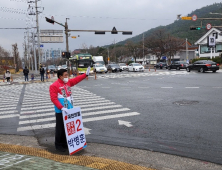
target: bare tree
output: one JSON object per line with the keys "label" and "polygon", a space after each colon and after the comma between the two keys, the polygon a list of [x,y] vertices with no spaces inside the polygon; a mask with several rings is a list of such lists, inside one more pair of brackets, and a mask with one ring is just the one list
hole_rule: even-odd
{"label": "bare tree", "polygon": [[19,67],[20,69],[22,64],[21,63],[21,59],[20,59],[18,50],[17,43],[13,44],[12,45],[12,51],[14,59],[15,71],[18,72],[19,71]]}
{"label": "bare tree", "polygon": [[128,51],[128,53],[131,57],[132,55],[135,60],[136,63],[136,61],[138,50],[139,48],[137,47],[139,47],[138,44],[133,43],[135,42],[129,41],[126,43],[126,47]]}

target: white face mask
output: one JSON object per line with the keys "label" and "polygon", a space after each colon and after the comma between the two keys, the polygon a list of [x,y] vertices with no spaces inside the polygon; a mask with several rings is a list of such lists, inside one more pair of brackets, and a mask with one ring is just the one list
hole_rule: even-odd
{"label": "white face mask", "polygon": [[63,80],[65,84],[66,83],[68,82],[68,78],[64,78]]}

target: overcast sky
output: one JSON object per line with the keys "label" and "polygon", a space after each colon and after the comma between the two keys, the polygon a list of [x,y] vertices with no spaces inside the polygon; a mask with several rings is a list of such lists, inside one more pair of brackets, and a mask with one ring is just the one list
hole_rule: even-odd
{"label": "overcast sky", "polygon": [[[215,2],[222,2],[219,0],[183,0],[185,1],[177,0],[120,0],[40,0],[37,5],[44,8],[43,12],[40,16],[39,20],[40,30],[47,29],[63,29],[63,27],[56,24],[53,25],[45,21],[45,16],[49,17],[53,16],[56,21],[63,23],[65,22],[65,18],[69,18],[68,23],[69,29],[94,30],[110,30],[115,26],[117,30],[126,30],[133,31],[133,36],[117,34],[119,35],[111,35],[109,32],[104,35],[96,35],[92,33],[72,32],[71,35],[74,36],[81,35],[76,39],[69,38],[69,46],[70,50],[81,48],[84,43],[88,46],[92,45],[97,46],[107,45],[113,43],[114,41],[118,42],[125,39],[139,34],[152,28],[162,25],[167,25],[175,21],[178,13],[185,16],[195,10],[214,3]],[[35,16],[29,16],[33,20],[29,23],[26,22],[27,15],[14,12],[12,11],[18,11],[27,10],[28,6],[26,0],[0,0],[0,28],[23,28],[30,24],[35,25]],[[4,30],[0,29],[0,45],[7,50],[12,50],[11,45],[14,43],[18,43],[20,56],[23,57],[24,30]],[[52,48],[60,48],[65,50],[65,41],[64,43],[54,44],[44,44],[44,50]],[[38,9],[42,12],[42,8]]]}

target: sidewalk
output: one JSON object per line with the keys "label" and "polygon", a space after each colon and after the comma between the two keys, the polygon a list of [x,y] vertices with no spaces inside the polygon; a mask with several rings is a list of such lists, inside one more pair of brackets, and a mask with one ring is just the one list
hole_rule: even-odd
{"label": "sidewalk", "polygon": [[[58,170],[56,169],[63,170],[95,170],[93,169],[103,170],[155,170],[153,169],[144,167],[127,163],[117,161],[109,159],[98,157],[85,155],[80,152],[72,156],[59,154],[52,153],[44,149],[37,145],[37,143],[35,147],[30,147],[18,145],[0,143],[0,169],[7,169],[9,170],[14,169],[25,170],[29,169],[36,170],[42,169],[47,170]],[[27,142],[22,142],[22,144],[36,142],[32,137],[25,137],[24,135],[22,140]],[[8,135],[1,135],[0,139],[4,138],[13,139],[17,138],[16,142],[17,141],[22,138],[18,136]],[[16,140],[11,140],[12,143]]]}
{"label": "sidewalk", "polygon": [[53,143],[54,143],[54,138],[52,139],[47,138],[50,145],[45,147],[39,145],[38,141],[35,137],[29,136],[7,135],[0,135],[0,169],[18,169],[24,170],[33,169],[40,170],[38,169],[49,170],[60,169],[67,170],[65,169],[84,170],[95,170],[93,169],[103,170],[171,170],[222,170],[222,165],[219,165],[203,161],[187,158],[161,153],[138,149],[128,148],[124,147],[93,143],[88,143],[87,148],[71,156],[68,155],[68,152],[62,153],[55,151]]}

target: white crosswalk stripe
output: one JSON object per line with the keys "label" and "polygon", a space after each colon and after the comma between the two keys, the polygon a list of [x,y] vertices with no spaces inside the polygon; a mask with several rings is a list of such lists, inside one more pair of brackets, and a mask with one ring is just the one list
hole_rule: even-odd
{"label": "white crosswalk stripe", "polygon": [[122,78],[137,77],[154,76],[172,75],[171,76],[177,75],[181,75],[196,74],[195,72],[180,71],[169,71],[165,70],[167,71],[149,72],[130,72],[114,73],[100,74],[102,75],[98,74],[97,73],[97,78],[100,79],[105,79],[118,78]]}
{"label": "white crosswalk stripe", "polygon": [[1,89],[0,104],[1,102],[0,109],[0,119],[6,119],[10,118],[19,117],[19,113],[18,112],[17,107],[23,86],[19,85],[13,85],[13,89],[12,86],[2,86]]}
{"label": "white crosswalk stripe", "polygon": [[[38,84],[34,84],[26,85],[26,88],[22,105],[19,120],[19,126],[17,130],[19,132],[34,130],[38,130],[49,128],[55,128],[55,113],[53,105],[49,97],[49,87],[51,83]],[[116,103],[101,97],[77,86],[74,86],[72,90],[74,101],[74,107],[81,107],[81,110],[83,118],[83,122],[88,122],[112,119],[123,117],[136,116],[141,113],[133,112],[128,108],[124,108],[123,106],[116,104]],[[34,92],[34,95],[29,95]]]}

